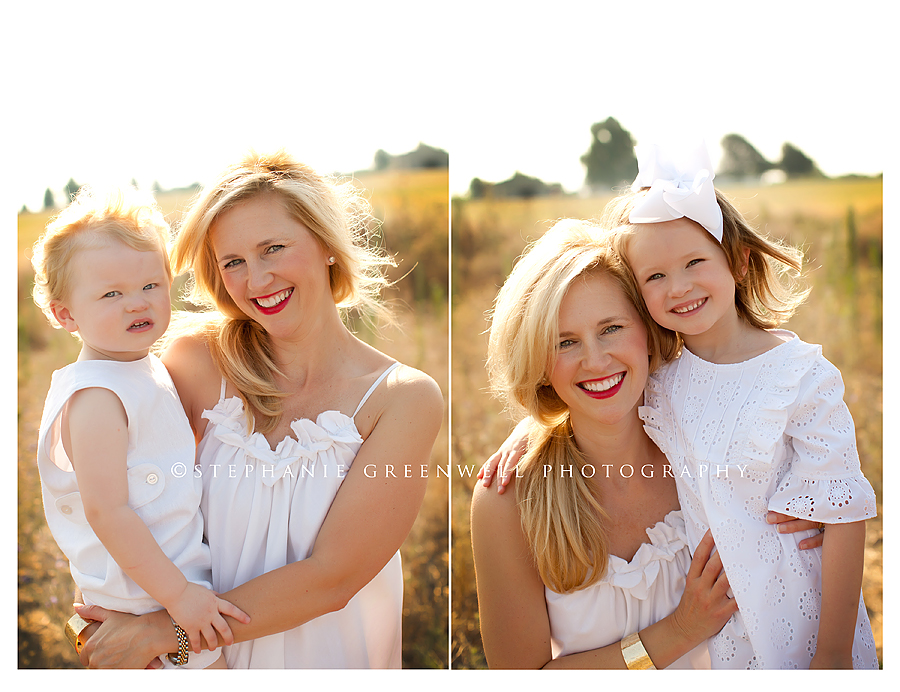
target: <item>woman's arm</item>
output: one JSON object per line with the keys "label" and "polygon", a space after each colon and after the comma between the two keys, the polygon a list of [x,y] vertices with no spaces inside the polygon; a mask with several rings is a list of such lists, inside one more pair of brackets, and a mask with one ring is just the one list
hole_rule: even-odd
{"label": "woman's arm", "polygon": [[[443,414],[443,398],[432,378],[404,366],[401,377],[391,383],[389,392],[376,391],[372,398],[384,397],[377,421],[350,468],[318,534],[312,553],[308,558],[268,572],[220,596],[253,618],[248,625],[226,617],[236,643],[291,629],[328,612],[339,610],[384,567],[405,539],[417,515],[427,485],[427,467]],[[128,654],[122,640],[133,641],[143,637],[139,658],[127,661],[130,667],[143,667],[146,654],[161,655],[171,650],[173,636],[171,624],[155,613],[130,620],[116,614],[115,623],[121,632],[105,632],[103,663],[122,667]],[[92,606],[78,610],[87,619],[107,618],[109,612]],[[82,651],[82,661],[93,666],[94,634]],[[199,399],[193,391],[182,398],[186,409]],[[189,381],[190,373],[181,378],[172,373],[177,385]],[[368,478],[365,467],[372,464],[378,471]],[[386,472],[385,465],[393,466],[393,475]],[[220,636],[217,645],[225,644]],[[294,598],[283,598],[289,592]]]}
{"label": "woman's arm", "polygon": [[[639,635],[646,652],[656,668],[664,669],[717,633],[738,609],[736,601],[726,596],[729,586],[719,554],[711,552],[715,548],[711,532],[707,531],[696,550],[689,569],[684,592],[675,611],[657,622],[641,630]],[[602,648],[570,655],[555,660],[545,667],[576,669],[585,668],[626,669],[620,641]]]}
{"label": "woman's arm", "polygon": [[[426,490],[428,461],[443,417],[443,396],[432,378],[404,366],[402,378],[392,384],[378,421],[362,446],[333,503],[320,530],[310,557],[264,574],[222,595],[252,617],[251,623],[245,625],[229,619],[236,641],[240,642],[293,628],[323,614],[343,608],[358,591],[376,576],[402,544],[413,525]],[[368,465],[376,471],[367,475],[365,470]],[[386,465],[393,467],[393,474],[386,473]],[[294,594],[295,598],[285,599],[284,593]]]}
{"label": "woman's arm", "polygon": [[864,560],[865,538],[865,521],[842,524],[829,524],[825,533],[822,555],[822,601],[816,650],[810,668],[852,668],[852,651],[858,611]]}
{"label": "woman's arm", "polygon": [[550,627],[544,594],[544,586],[536,569],[520,525],[514,492],[499,496],[481,484],[476,484],[471,507],[471,538],[474,557],[481,633],[486,658],[490,668],[541,668],[551,660]]}
{"label": "woman's arm", "polygon": [[[486,657],[491,668],[626,669],[620,642],[588,651],[552,659],[550,641],[550,626],[543,586],[522,532],[514,495],[498,496],[480,484],[475,487],[471,511],[473,552],[475,561],[481,632]],[[698,546],[687,577],[685,590],[676,611],[638,633],[647,652],[656,667],[665,668],[719,631],[737,609],[736,601],[727,597],[728,584],[718,553],[711,555],[714,545],[709,531]]]}

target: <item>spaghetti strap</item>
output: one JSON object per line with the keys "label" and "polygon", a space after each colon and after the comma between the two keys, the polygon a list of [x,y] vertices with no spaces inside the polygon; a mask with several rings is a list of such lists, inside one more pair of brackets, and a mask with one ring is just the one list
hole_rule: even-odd
{"label": "spaghetti strap", "polygon": [[396,361],[387,368],[383,372],[373,384],[362,398],[353,414],[350,418],[355,418],[367,400],[378,386],[387,376],[393,370],[401,364]]}
{"label": "spaghetti strap", "polygon": [[220,401],[224,400],[225,396],[226,386],[226,381],[224,377],[222,379],[220,391],[220,397],[219,399]]}

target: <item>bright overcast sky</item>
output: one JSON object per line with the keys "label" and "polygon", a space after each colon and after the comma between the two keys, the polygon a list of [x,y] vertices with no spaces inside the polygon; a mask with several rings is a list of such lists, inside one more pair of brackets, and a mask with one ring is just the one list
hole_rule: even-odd
{"label": "bright overcast sky", "polygon": [[585,174],[578,158],[589,148],[591,123],[613,116],[640,141],[684,132],[705,137],[713,146],[729,131],[743,135],[768,158],[777,160],[786,140],[810,155],[828,175],[882,172],[888,118],[882,84],[887,19],[877,12],[884,2],[854,1],[852,15],[824,10],[852,6],[825,2],[682,3],[556,2],[536,14],[513,2],[383,3],[255,3],[247,5],[159,0],[147,3],[81,2],[37,3],[18,17],[8,69],[12,69],[16,127],[5,131],[13,148],[16,174],[6,192],[11,207],[39,207],[45,187],[60,189],[70,177],[80,183],[110,180],[171,187],[206,179],[246,149],[283,146],[320,170],[346,172],[368,168],[379,148],[398,155],[423,142],[451,151],[451,191],[464,192],[473,176],[497,182],[519,171],[577,190]]}

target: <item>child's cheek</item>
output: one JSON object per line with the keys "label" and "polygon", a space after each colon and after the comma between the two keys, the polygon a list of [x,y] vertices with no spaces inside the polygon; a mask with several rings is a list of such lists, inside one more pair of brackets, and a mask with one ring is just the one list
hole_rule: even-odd
{"label": "child's cheek", "polygon": [[651,317],[656,323],[664,326],[669,316],[662,308],[662,303],[658,297],[653,295],[651,291],[646,288],[642,290],[642,295],[644,299]]}

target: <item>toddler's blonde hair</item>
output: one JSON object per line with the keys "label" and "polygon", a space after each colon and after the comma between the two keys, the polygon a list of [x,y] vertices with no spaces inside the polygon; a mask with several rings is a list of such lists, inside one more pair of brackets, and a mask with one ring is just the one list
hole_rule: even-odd
{"label": "toddler's blonde hair", "polygon": [[72,259],[80,251],[102,247],[112,240],[117,240],[139,251],[156,251],[161,254],[170,284],[173,278],[167,248],[170,239],[170,228],[152,195],[141,192],[131,187],[109,187],[95,188],[83,186],[70,204],[49,222],[43,234],[33,245],[31,261],[35,274],[32,295],[35,302],[44,313],[54,328],[61,328],[50,307],[52,302],[67,300],[72,288]]}

